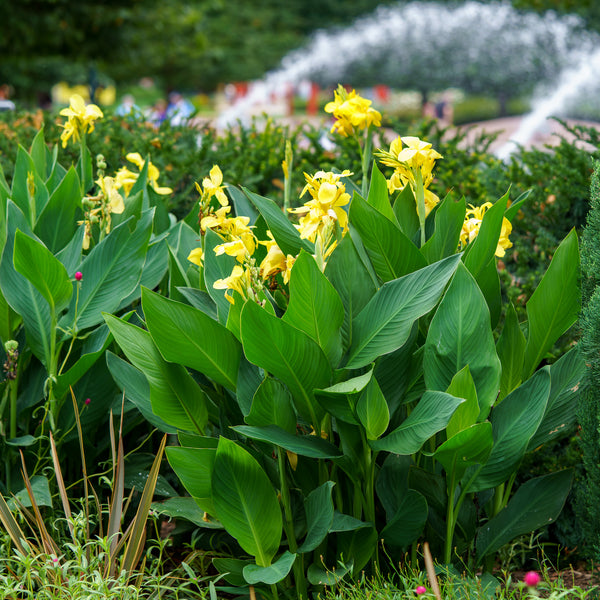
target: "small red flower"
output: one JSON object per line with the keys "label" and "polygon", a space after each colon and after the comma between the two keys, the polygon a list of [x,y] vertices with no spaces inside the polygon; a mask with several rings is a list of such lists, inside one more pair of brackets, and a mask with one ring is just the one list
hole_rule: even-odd
{"label": "small red flower", "polygon": [[416,588],[415,591],[417,595],[421,595],[427,592],[426,587],[421,585]]}
{"label": "small red flower", "polygon": [[81,272],[77,271],[74,276],[76,281],[81,281],[83,276]]}
{"label": "small red flower", "polygon": [[91,403],[91,399],[89,398],[88,397],[85,401],[85,405],[89,405]]}
{"label": "small red flower", "polygon": [[524,579],[525,584],[530,587],[535,587],[540,583],[541,579],[540,575],[536,572],[534,571],[530,571],[525,574]]}

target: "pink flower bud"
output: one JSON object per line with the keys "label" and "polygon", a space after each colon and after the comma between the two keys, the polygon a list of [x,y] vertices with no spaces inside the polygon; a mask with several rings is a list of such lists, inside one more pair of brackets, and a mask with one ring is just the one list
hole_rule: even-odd
{"label": "pink flower bud", "polygon": [[74,276],[76,281],[81,281],[83,276],[81,272],[77,271]]}
{"label": "pink flower bud", "polygon": [[91,403],[91,399],[90,398],[86,398],[85,403],[85,405],[89,405]]}
{"label": "pink flower bud", "polygon": [[415,590],[415,591],[417,595],[421,595],[425,593],[427,591],[425,586],[418,586]]}
{"label": "pink flower bud", "polygon": [[525,584],[530,587],[535,587],[540,583],[541,579],[540,575],[536,572],[534,571],[530,571],[525,574],[524,579]]}

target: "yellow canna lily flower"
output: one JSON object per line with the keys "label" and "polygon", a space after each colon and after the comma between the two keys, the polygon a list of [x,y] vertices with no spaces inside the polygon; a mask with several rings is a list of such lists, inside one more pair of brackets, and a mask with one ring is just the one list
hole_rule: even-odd
{"label": "yellow canna lily flower", "polygon": [[[487,202],[480,206],[469,205],[470,208],[466,211],[465,219],[460,236],[460,243],[462,249],[468,244],[475,240],[479,232],[484,215],[487,210],[492,207],[492,202]],[[497,257],[504,257],[507,249],[513,245],[509,238],[509,236],[512,231],[512,225],[508,219],[504,216],[502,224],[501,232],[495,253]]]}
{"label": "yellow canna lily flower", "polygon": [[224,190],[222,173],[218,165],[214,165],[209,173],[209,177],[205,177],[202,182],[202,189],[196,184],[197,187],[204,197],[206,195],[209,199],[215,196],[221,206],[227,206],[229,202]]}
{"label": "yellow canna lily flower", "polygon": [[67,117],[67,121],[63,126],[64,130],[61,136],[63,149],[67,144],[67,142],[72,136],[75,141],[79,140],[81,134],[90,133],[94,130],[94,121],[103,117],[103,113],[97,105],[93,104],[86,104],[83,98],[78,94],[71,95],[69,107],[65,108],[60,111],[60,115]]}
{"label": "yellow canna lily flower", "polygon": [[226,292],[230,291],[228,290],[237,291],[245,300],[248,296],[248,290],[251,289],[251,280],[249,272],[245,270],[239,265],[235,265],[230,276],[223,279],[216,280],[213,284],[213,288],[226,290],[225,295],[226,299],[233,305],[235,302],[234,297]]}
{"label": "yellow canna lily flower", "polygon": [[360,96],[353,90],[349,92],[340,84],[334,94],[334,101],[327,103],[325,107],[325,112],[332,113],[336,120],[332,127],[331,132],[336,132],[346,137],[353,135],[356,131],[366,129],[372,125],[381,126],[381,113],[371,107],[371,101]]}
{"label": "yellow canna lily flower", "polygon": [[99,186],[104,196],[108,202],[108,208],[110,213],[121,214],[125,208],[123,199],[117,190],[114,177],[105,176],[98,179],[96,182]]}
{"label": "yellow canna lily flower", "polygon": [[198,266],[202,266],[203,262],[203,251],[201,247],[197,247],[191,251],[187,257],[187,260]]}
{"label": "yellow canna lily flower", "polygon": [[[174,191],[169,187],[160,187],[158,184],[158,178],[160,174],[158,169],[152,162],[148,160],[147,179],[149,183],[156,193],[163,195],[171,194]],[[145,161],[138,152],[126,154],[126,159],[136,165],[141,172],[144,166]]]}

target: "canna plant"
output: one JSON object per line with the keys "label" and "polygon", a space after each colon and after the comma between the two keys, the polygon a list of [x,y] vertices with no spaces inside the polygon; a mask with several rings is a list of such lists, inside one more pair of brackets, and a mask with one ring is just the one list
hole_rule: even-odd
{"label": "canna plant", "polygon": [[[41,129],[29,150],[19,146],[11,187],[0,172],[0,339],[5,355],[5,378],[0,384],[0,430],[4,478],[0,485],[5,493],[18,491],[24,482],[17,469],[16,450],[33,451],[31,476],[47,480],[40,472],[48,455],[45,446],[49,430],[53,432],[58,446],[66,439],[74,440],[74,415],[67,400],[72,386],[78,394],[84,429],[89,433],[106,417],[118,390],[101,359],[113,339],[101,315],[101,310],[126,311],[140,297],[140,284],[154,287],[160,283],[168,268],[169,252],[164,233],[171,224],[159,198],[166,190],[157,186],[155,168],[137,155],[129,156],[142,168],[138,174],[122,168],[114,177],[107,175],[104,159],[98,156],[94,181],[92,163],[85,141],[101,111],[75,97],[63,114],[67,117],[63,137],[63,146],[72,139],[80,142],[80,158],[76,166],[63,167],[58,160],[58,147],[48,149]],[[92,396],[93,401],[84,407],[86,396]]]}
{"label": "canna plant", "polygon": [[577,236],[573,230],[559,246],[542,281],[527,305],[528,323],[519,323],[513,306],[503,307],[496,262],[510,247],[510,224],[525,198],[509,204],[508,193],[492,205],[467,209],[464,200],[430,198],[425,190],[439,156],[427,143],[410,138],[394,140],[389,151],[377,153],[385,166],[395,167],[389,181],[374,163],[367,195],[357,191],[348,172],[306,174],[305,205],[284,213],[271,199],[224,184],[217,165],[200,186],[199,233],[187,238],[189,257],[197,276],[182,264],[171,264],[170,280],[188,283],[170,286],[168,297],[143,286],[141,296],[142,322],[138,325],[105,312],[104,319],[127,361],[109,353],[108,365],[128,398],[149,395],[154,414],[178,432],[179,444],[165,449],[170,464],[204,517],[203,526],[223,529],[231,538],[232,556],[213,558],[214,565],[231,586],[253,586],[267,595],[294,588],[299,598],[308,598],[309,587],[330,584],[369,565],[385,567],[385,557],[399,558],[425,538],[443,562],[451,563],[455,550],[473,564],[485,564],[502,545],[557,518],[570,488],[572,475],[568,470],[532,479],[513,489],[522,457],[572,427],[583,364],[576,348],[550,366],[543,359],[558,337],[574,323],[579,309]]}

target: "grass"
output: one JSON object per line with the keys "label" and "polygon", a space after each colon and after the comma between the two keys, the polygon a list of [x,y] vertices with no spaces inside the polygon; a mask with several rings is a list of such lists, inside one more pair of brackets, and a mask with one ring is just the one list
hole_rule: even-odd
{"label": "grass", "polygon": [[[438,567],[439,597],[445,600],[521,600],[539,598],[558,600],[562,598],[585,600],[591,600],[599,597],[597,586],[587,589],[577,586],[570,587],[560,578],[552,580],[549,571],[545,570],[541,572],[542,580],[536,588],[529,588],[521,581],[516,580],[508,573],[499,578],[486,574],[482,576],[469,576],[455,572],[449,573]],[[436,596],[426,574],[403,566],[389,576],[378,575],[371,577],[363,576],[351,584],[344,584],[337,588],[326,590],[321,596],[321,600],[403,600],[412,598],[422,600],[437,600]]]}

